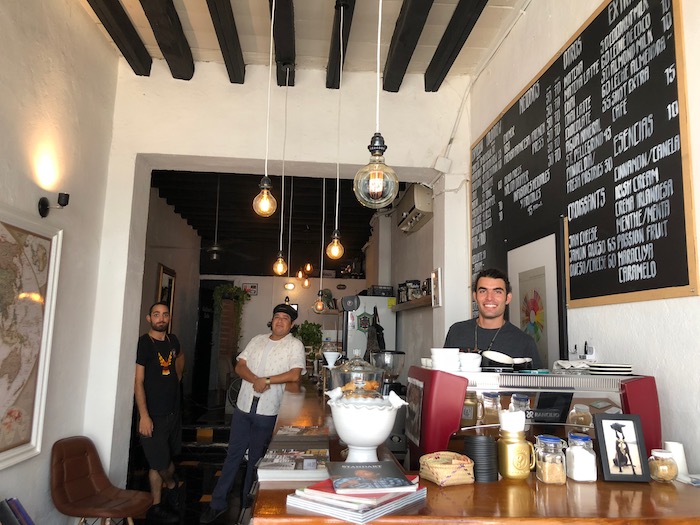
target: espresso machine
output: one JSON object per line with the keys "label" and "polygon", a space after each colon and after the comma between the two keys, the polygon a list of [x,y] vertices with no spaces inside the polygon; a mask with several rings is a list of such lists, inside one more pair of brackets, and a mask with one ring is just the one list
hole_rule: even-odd
{"label": "espresso machine", "polygon": [[384,381],[382,387],[382,395],[388,395],[393,390],[398,396],[404,396],[406,387],[397,380],[403,368],[405,360],[405,352],[385,350],[371,352],[371,364],[384,370]]}

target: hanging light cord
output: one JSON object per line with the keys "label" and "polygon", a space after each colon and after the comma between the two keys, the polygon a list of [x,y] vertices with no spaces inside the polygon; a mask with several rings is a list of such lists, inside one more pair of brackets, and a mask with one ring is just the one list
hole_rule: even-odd
{"label": "hanging light cord", "polygon": [[344,19],[344,6],[341,2],[340,7],[340,29],[339,33],[340,37],[340,69],[339,73],[338,102],[338,121],[337,144],[336,180],[336,194],[335,217],[335,226],[334,230],[337,231],[339,226],[339,199],[340,193],[339,189],[340,183],[340,170],[339,166],[340,146],[341,113],[341,93],[343,69],[344,57],[344,43],[343,39]]}
{"label": "hanging light cord", "polygon": [[220,173],[217,176],[217,202],[216,206],[215,225],[215,235],[214,246],[218,246],[218,235],[219,213],[219,204],[220,198],[219,200],[220,192]]}
{"label": "hanging light cord", "polygon": [[290,183],[290,196],[289,217],[288,240],[288,252],[287,256],[288,270],[288,278],[290,277],[291,261],[291,251],[292,229],[292,214],[293,206],[292,208],[293,198],[293,182],[294,180],[292,176]]}
{"label": "hanging light cord", "polygon": [[[283,140],[282,159],[282,172],[281,176],[282,184],[282,198],[280,218],[280,228],[279,251],[282,251],[283,239],[284,208],[285,198],[285,170],[286,148],[287,126],[287,104],[288,92],[289,68],[287,68],[286,73],[285,89],[284,112]],[[290,210],[290,223],[291,221],[291,208]],[[270,73],[272,69],[270,65]],[[287,258],[289,259],[289,253]],[[289,260],[287,261],[289,266]]]}
{"label": "hanging light cord", "polygon": [[[378,28],[377,29],[377,41],[376,60],[377,64],[376,71],[376,132],[379,133],[380,129],[379,103],[380,89],[380,63],[381,31],[382,9],[383,0],[379,0]],[[341,63],[341,72],[342,70],[342,61]]]}
{"label": "hanging light cord", "polygon": [[323,188],[322,209],[323,213],[322,220],[321,241],[320,272],[320,278],[319,291],[321,292],[323,289],[323,276],[324,264],[325,234],[326,196],[326,180],[324,177],[323,182]]}
{"label": "hanging light cord", "polygon": [[264,163],[265,176],[268,176],[269,141],[270,121],[270,102],[271,94],[272,72],[273,52],[274,32],[275,11],[276,0],[272,0],[271,24],[270,35],[269,58],[268,92],[267,93],[267,115],[266,138],[265,165]]}

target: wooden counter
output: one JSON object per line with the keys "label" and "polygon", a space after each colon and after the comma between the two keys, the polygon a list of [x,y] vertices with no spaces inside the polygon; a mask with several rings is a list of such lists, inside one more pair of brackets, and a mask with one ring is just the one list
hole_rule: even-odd
{"label": "wooden counter", "polygon": [[[643,523],[688,525],[700,523],[700,489],[677,482],[666,484],[653,482],[647,483],[616,482],[578,483],[569,480],[566,485],[549,485],[538,482],[533,474],[529,480],[523,481],[504,480],[493,483],[482,483],[441,488],[430,482],[421,482],[428,490],[426,503],[408,515],[402,514],[385,516],[371,523],[392,524],[474,523],[495,524],[566,524],[601,523],[618,525]],[[251,525],[276,525],[339,524],[343,521],[286,507],[286,495],[310,483],[296,482],[262,482],[259,486]],[[309,393],[294,411],[280,412],[279,425],[316,425],[330,422],[330,416],[325,409],[325,404],[317,395]],[[331,457],[336,456],[339,447],[334,447],[332,438]]]}

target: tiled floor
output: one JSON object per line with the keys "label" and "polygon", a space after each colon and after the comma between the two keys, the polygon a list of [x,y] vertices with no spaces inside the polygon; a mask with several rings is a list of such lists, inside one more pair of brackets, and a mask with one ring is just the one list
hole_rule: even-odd
{"label": "tiled floor", "polygon": [[[185,404],[183,411],[183,422],[182,453],[176,462],[176,470],[183,487],[184,503],[180,516],[180,525],[191,525],[198,524],[200,514],[208,503],[227,450],[230,415],[225,414],[224,407],[206,408],[190,402]],[[245,469],[245,464],[241,469],[229,498],[229,510],[214,523],[221,525],[248,524],[250,511],[241,514],[241,485]],[[148,491],[147,468],[137,439],[132,444],[129,465],[128,487]],[[159,523],[152,520],[143,519],[134,521],[139,525]]]}

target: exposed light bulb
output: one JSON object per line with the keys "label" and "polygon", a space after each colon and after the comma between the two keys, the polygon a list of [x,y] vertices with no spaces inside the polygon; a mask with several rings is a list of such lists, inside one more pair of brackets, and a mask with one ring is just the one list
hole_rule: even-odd
{"label": "exposed light bulb", "polygon": [[325,304],[323,301],[322,291],[319,291],[317,300],[316,301],[313,306],[314,311],[317,313],[321,313],[325,311]]}
{"label": "exposed light bulb", "polygon": [[284,304],[288,305],[290,304],[290,300],[289,296],[285,296],[284,303]]}
{"label": "exposed light bulb", "polygon": [[392,203],[398,194],[399,182],[395,171],[385,164],[383,154],[387,148],[380,133],[375,133],[368,148],[371,153],[370,162],[355,174],[353,188],[356,198],[363,206],[373,209],[383,208]]}
{"label": "exposed light bulb", "polygon": [[296,274],[296,279],[298,280],[302,280],[305,278],[304,271],[301,269],[299,269]]}
{"label": "exposed light bulb", "polygon": [[287,264],[285,260],[282,252],[280,251],[277,256],[277,258],[273,266],[273,271],[276,275],[280,276],[284,275],[287,271]]}
{"label": "exposed light bulb", "polygon": [[289,281],[284,284],[284,288],[287,290],[293,290],[295,289],[295,285],[293,282]]}
{"label": "exposed light bulb", "polygon": [[302,288],[306,289],[310,288],[310,281],[308,277],[306,277],[303,282],[302,284]]}
{"label": "exposed light bulb", "polygon": [[275,198],[271,193],[270,190],[272,186],[269,177],[265,176],[261,179],[261,181],[259,186],[261,191],[259,193],[253,200],[253,210],[259,215],[263,217],[269,217],[277,210],[277,202]]}
{"label": "exposed light bulb", "polygon": [[338,230],[334,230],[331,242],[327,245],[326,249],[326,253],[329,258],[335,260],[340,259],[344,254],[344,248],[340,240],[340,234]]}
{"label": "exposed light bulb", "polygon": [[304,266],[304,268],[303,269],[306,274],[310,274],[313,270],[313,267],[311,263],[309,262],[307,262]]}

